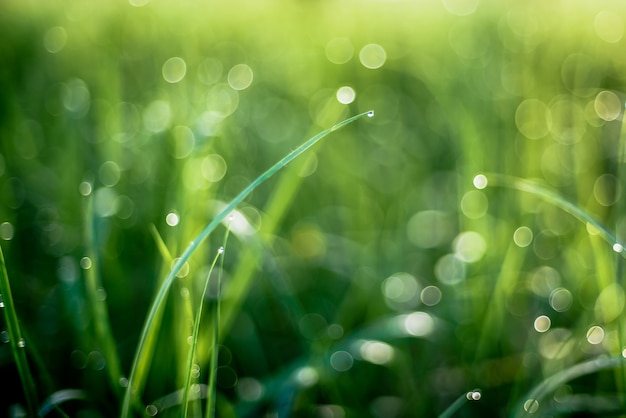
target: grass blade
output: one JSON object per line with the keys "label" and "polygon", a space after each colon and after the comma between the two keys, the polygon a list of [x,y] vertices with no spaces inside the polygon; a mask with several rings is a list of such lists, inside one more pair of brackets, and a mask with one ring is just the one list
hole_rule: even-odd
{"label": "grass blade", "polygon": [[597,219],[579,206],[560,195],[555,191],[537,182],[512,176],[497,174],[491,174],[487,175],[480,175],[475,177],[475,185],[479,176],[483,176],[480,181],[488,182],[485,184],[506,187],[529,193],[539,197],[549,203],[554,205],[573,216],[583,223],[591,225],[605,241],[609,243],[615,252],[625,254],[624,245],[618,241],[617,237],[603,224]]}
{"label": "grass blade", "polygon": [[620,355],[611,357],[601,357],[577,364],[559,372],[545,379],[525,396],[522,401],[523,403],[516,409],[514,417],[517,418],[531,415],[535,413],[539,408],[544,397],[553,392],[565,383],[579,377],[598,372],[603,370],[612,369],[624,366],[626,359]]}
{"label": "grass blade", "polygon": [[29,416],[38,416],[37,411],[37,397],[34,380],[31,374],[25,349],[25,341],[20,330],[19,323],[12,296],[9,280],[2,248],[0,247],[0,299],[5,315],[12,353],[20,376],[29,414]]}
{"label": "grass blade", "polygon": [[106,301],[99,296],[102,288],[99,269],[99,257],[96,250],[96,239],[94,225],[95,219],[93,213],[93,195],[90,194],[87,198],[85,213],[86,255],[91,260],[91,264],[90,268],[85,269],[85,285],[88,304],[92,309],[93,320],[96,336],[96,340],[100,346],[107,365],[107,370],[113,392],[119,396],[120,392],[121,370],[120,361],[117,352],[115,340],[112,333]]}
{"label": "grass blade", "polygon": [[197,236],[184,251],[162,284],[151,306],[141,334],[129,377],[121,409],[121,418],[129,417],[132,399],[137,395],[135,385],[135,372],[138,360],[142,353],[147,336],[151,330],[153,321],[160,307],[163,303],[171,285],[180,270],[198,247],[210,234],[230,213],[235,208],[256,188],[284,167],[329,134],[361,118],[374,115],[373,111],[368,111],[349,118],[325,130],[314,136],[284,157],[262,174],[231,201],[224,210],[213,219]]}

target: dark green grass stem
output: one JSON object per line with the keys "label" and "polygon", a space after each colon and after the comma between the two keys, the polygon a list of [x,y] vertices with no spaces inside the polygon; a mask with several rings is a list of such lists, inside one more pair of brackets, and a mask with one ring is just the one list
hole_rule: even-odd
{"label": "dark green grass stem", "polygon": [[99,270],[99,259],[96,249],[96,240],[94,226],[93,203],[93,195],[89,195],[87,199],[85,213],[86,252],[92,263],[91,267],[85,270],[85,285],[88,304],[92,308],[93,321],[95,329],[97,343],[100,347],[106,360],[108,374],[113,392],[118,396],[120,395],[120,390],[121,368],[119,358],[117,353],[115,340],[112,333],[107,306],[104,300],[99,297],[99,292],[102,287]]}
{"label": "dark green grass stem", "polygon": [[34,381],[29,366],[26,354],[25,341],[20,330],[18,317],[15,309],[3,252],[0,245],[0,294],[7,325],[7,330],[12,353],[16,364],[21,381],[27,405],[29,416],[40,416],[37,412],[37,395]]}
{"label": "dark green grass stem", "polygon": [[129,417],[131,402],[135,395],[135,376],[138,360],[142,354],[147,337],[153,325],[154,318],[164,301],[169,289],[177,274],[198,247],[210,234],[251,192],[277,172],[329,134],[353,122],[366,116],[373,116],[373,111],[368,111],[349,118],[317,134],[284,157],[262,174],[234,198],[197,236],[184,251],[162,284],[151,306],[142,330],[133,362],[121,409],[121,418]]}
{"label": "dark green grass stem", "polygon": [[[135,377],[135,386],[138,391],[141,391],[146,380],[154,348],[157,342],[159,331],[159,327],[153,326],[145,337],[144,349],[141,355],[136,360],[135,368],[136,372]],[[172,257],[166,245],[154,224],[150,224],[149,228],[160,254],[164,261],[162,269],[164,277],[167,273],[167,269],[171,265]],[[153,320],[154,324],[160,323],[164,312],[164,304],[155,313]]]}

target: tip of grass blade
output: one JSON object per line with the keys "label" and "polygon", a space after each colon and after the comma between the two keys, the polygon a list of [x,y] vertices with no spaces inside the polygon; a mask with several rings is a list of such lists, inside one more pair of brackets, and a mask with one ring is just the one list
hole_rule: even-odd
{"label": "tip of grass blade", "polygon": [[481,399],[481,393],[480,389],[475,389],[465,393],[459,396],[443,413],[439,415],[439,418],[448,418],[453,416],[453,414],[457,412],[466,402],[471,401],[477,401]]}

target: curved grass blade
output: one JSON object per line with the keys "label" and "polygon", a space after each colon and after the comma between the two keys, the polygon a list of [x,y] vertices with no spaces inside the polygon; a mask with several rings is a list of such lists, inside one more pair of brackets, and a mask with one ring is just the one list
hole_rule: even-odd
{"label": "curved grass blade", "polygon": [[76,389],[64,389],[56,392],[46,398],[41,407],[39,412],[42,417],[54,411],[58,412],[59,404],[70,401],[76,401],[78,400],[83,401],[89,399],[85,391]]}
{"label": "curved grass blade", "polygon": [[163,304],[170,287],[176,276],[187,261],[200,245],[210,234],[230,213],[235,208],[256,188],[284,167],[329,134],[357,120],[367,116],[372,118],[374,111],[368,111],[349,118],[317,134],[281,159],[256,179],[233,199],[222,212],[215,217],[197,236],[184,251],[162,284],[151,306],[141,334],[129,377],[121,409],[121,418],[129,417],[131,402],[136,395],[135,376],[137,364],[143,353],[144,345],[159,307]]}
{"label": "curved grass blade", "polygon": [[35,385],[32,374],[31,374],[25,349],[25,341],[20,330],[19,323],[13,300],[7,271],[3,253],[1,246],[0,247],[0,300],[5,316],[12,354],[16,363],[27,405],[29,416],[38,416],[37,411],[37,397]]}
{"label": "curved grass blade", "polygon": [[516,408],[514,418],[529,416],[533,415],[539,408],[544,397],[554,391],[567,382],[579,377],[604,370],[622,367],[626,364],[626,359],[621,356],[614,356],[612,357],[601,357],[575,365],[559,372],[545,379],[525,396],[520,406]]}
{"label": "curved grass blade", "polygon": [[474,389],[474,390],[463,394],[458,397],[443,413],[439,415],[439,418],[448,418],[452,417],[454,413],[458,411],[466,402],[471,401],[476,401],[480,399],[481,395],[480,389]]}
{"label": "curved grass blade", "polygon": [[[164,304],[154,313],[153,323],[155,326],[146,334],[143,353],[137,360],[135,367],[135,387],[139,393],[147,378],[150,363],[151,363],[155,347],[157,343],[158,336],[160,329],[156,324],[160,324],[164,311]],[[149,229],[158,250],[163,260],[165,266],[170,266],[173,258],[163,239],[154,224],[150,224]],[[167,273],[166,267],[162,267],[164,275]]]}
{"label": "curved grass blade", "polygon": [[541,198],[547,202],[553,204],[576,218],[583,223],[591,225],[605,241],[611,245],[614,251],[626,256],[624,245],[618,241],[616,235],[597,219],[579,206],[563,197],[553,190],[537,182],[512,176],[491,173],[487,175],[479,175],[485,177],[482,181],[486,181],[488,185],[503,186],[532,194]]}

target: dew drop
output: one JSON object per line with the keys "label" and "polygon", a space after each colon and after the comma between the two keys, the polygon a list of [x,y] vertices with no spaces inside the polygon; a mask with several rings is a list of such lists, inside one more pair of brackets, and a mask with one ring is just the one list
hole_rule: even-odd
{"label": "dew drop", "polygon": [[525,411],[531,414],[537,411],[539,407],[539,403],[537,400],[533,399],[527,399],[529,400],[525,401],[523,406]]}
{"label": "dew drop", "polygon": [[612,249],[613,247],[613,251],[620,253],[624,251],[624,246],[619,243],[614,243]]}
{"label": "dew drop", "polygon": [[487,177],[483,174],[479,174],[474,177],[473,181],[473,185],[478,189],[483,189],[487,187],[488,183]]}
{"label": "dew drop", "polygon": [[4,308],[5,307],[2,294],[0,294],[0,308]]}
{"label": "dew drop", "polygon": [[91,183],[90,183],[87,181],[83,181],[78,187],[78,191],[84,196],[89,196],[91,193],[92,188]]}
{"label": "dew drop", "polygon": [[158,408],[154,405],[148,405],[145,410],[147,415],[150,416],[156,416],[158,413]]}
{"label": "dew drop", "polygon": [[9,222],[4,222],[0,224],[0,239],[5,240],[7,241],[12,239],[14,235],[14,229],[13,225]]}
{"label": "dew drop", "polygon": [[220,247],[218,250],[218,254],[223,254],[224,252],[224,247]]}
{"label": "dew drop", "polygon": [[171,212],[166,215],[166,221],[167,225],[173,227],[178,225],[180,220],[180,219],[179,215],[175,212]]}
{"label": "dew drop", "polygon": [[469,400],[477,401],[481,399],[481,393],[478,391],[471,391],[466,394],[466,398]]}
{"label": "dew drop", "polygon": [[367,112],[367,116],[369,117],[373,117],[374,116],[374,112],[375,111],[371,110]]}
{"label": "dew drop", "polygon": [[24,348],[26,345],[25,341],[22,337],[18,342],[17,344],[19,346],[17,347]]}
{"label": "dew drop", "polygon": [[90,258],[85,256],[80,261],[80,267],[86,270],[91,268],[92,266],[92,262]]}

